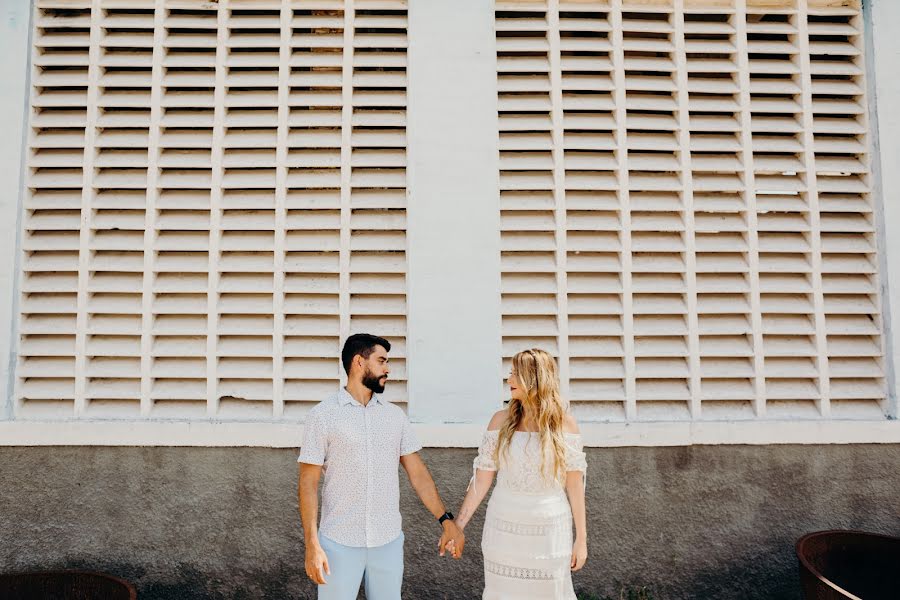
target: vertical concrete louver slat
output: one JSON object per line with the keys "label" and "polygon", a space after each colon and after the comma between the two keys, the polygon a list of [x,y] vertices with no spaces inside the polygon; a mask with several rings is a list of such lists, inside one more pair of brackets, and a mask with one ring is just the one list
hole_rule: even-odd
{"label": "vertical concrete louver slat", "polygon": [[285,390],[285,297],[286,232],[287,212],[286,206],[287,188],[287,167],[289,125],[290,61],[291,57],[290,44],[292,33],[292,13],[288,3],[282,3],[278,13],[279,40],[278,51],[279,55],[277,77],[277,117],[275,165],[276,169],[275,194],[273,280],[273,309],[274,315],[272,345],[272,381],[273,417],[278,418],[283,417],[285,410],[284,394]]}
{"label": "vertical concrete louver slat", "polygon": [[812,286],[814,291],[813,306],[814,314],[815,358],[818,394],[816,399],[819,412],[825,417],[831,416],[829,367],[826,342],[822,268],[821,233],[821,211],[819,203],[818,178],[813,132],[813,82],[810,70],[810,54],[815,43],[811,43],[808,27],[808,13],[809,9],[807,0],[799,0],[797,23],[799,52],[800,80],[803,91],[801,96],[803,141],[804,153],[801,160],[806,174],[806,189],[810,218],[810,261]]}
{"label": "vertical concrete louver slat", "polygon": [[[223,281],[222,265],[224,240],[223,208],[225,200],[225,171],[224,162],[225,154],[224,141],[226,122],[232,116],[226,114],[227,71],[228,53],[228,26],[230,2],[225,0],[214,7],[216,22],[215,37],[212,55],[214,70],[212,110],[211,146],[209,156],[209,244],[207,256],[207,291],[205,372],[206,382],[206,414],[210,417],[216,416],[220,410],[219,367],[219,336],[228,315],[221,315],[221,304],[225,297],[221,293]],[[176,398],[171,407],[175,415],[179,414],[180,398]],[[177,371],[179,359],[175,358],[171,363],[171,370]],[[257,235],[257,242],[261,241]]]}
{"label": "vertical concrete louver slat", "polygon": [[150,120],[147,147],[147,159],[148,163],[143,256],[143,279],[141,309],[142,320],[140,357],[141,361],[140,402],[141,415],[146,417],[151,414],[153,407],[152,399],[155,340],[153,335],[154,319],[154,286],[157,267],[156,237],[160,187],[159,182],[160,169],[162,108],[165,48],[164,43],[166,33],[165,22],[165,0],[156,0],[154,4],[150,100]]}
{"label": "vertical concrete louver slat", "polygon": [[637,398],[635,314],[634,305],[633,249],[634,245],[632,207],[629,186],[629,171],[627,93],[625,81],[624,21],[622,0],[612,0],[612,11],[610,15],[612,30],[612,75],[614,91],[613,109],[616,130],[614,141],[614,151],[617,158],[615,188],[621,219],[616,233],[621,239],[620,259],[621,263],[621,294],[620,311],[615,320],[621,323],[621,340],[623,368],[624,416],[627,421],[637,418]]}
{"label": "vertical concrete louver slat", "polygon": [[[752,399],[752,415],[758,418],[766,417],[765,355],[763,338],[760,277],[760,248],[755,173],[753,163],[753,135],[751,105],[747,18],[747,0],[738,0],[734,17],[736,62],[739,93],[737,101],[739,110],[734,134],[737,138],[734,158],[741,161],[738,171],[740,183],[737,189],[738,221],[736,235],[732,234],[731,239],[745,235],[746,261],[738,254],[739,272],[748,279],[749,297],[744,304],[745,312],[738,314],[737,322],[730,326],[711,327],[717,315],[710,314],[710,333],[732,334],[731,338],[711,335],[707,338],[710,346],[723,339],[733,343],[737,338],[739,350],[723,365],[722,374],[746,374],[749,378],[739,380],[722,378],[720,386],[711,389],[712,393],[726,394],[733,400]],[[717,244],[710,248],[709,256],[713,261],[722,248]],[[711,233],[709,237],[711,242],[721,234]],[[716,277],[716,270],[710,270],[709,279]],[[720,226],[714,222],[710,224],[716,232]],[[729,218],[728,212],[719,218]],[[745,364],[749,357],[753,364]]]}
{"label": "vertical concrete louver slat", "polygon": [[676,0],[673,21],[674,32],[684,31],[684,35],[674,35],[675,53],[675,87],[677,126],[676,138],[679,148],[675,159],[679,161],[682,201],[685,224],[685,268],[687,335],[688,388],[691,393],[689,409],[693,419],[700,418],[702,409],[701,400],[703,391],[701,382],[702,372],[700,361],[699,313],[698,306],[697,281],[696,208],[694,195],[693,168],[693,159],[690,141],[690,92],[688,68],[688,59],[685,5],[684,0]]}
{"label": "vertical concrete louver slat", "polygon": [[74,415],[80,417],[87,409],[87,398],[88,374],[95,366],[87,351],[89,328],[96,331],[99,324],[90,311],[92,305],[90,291],[91,284],[92,248],[94,241],[101,243],[99,232],[95,231],[94,209],[96,174],[98,114],[100,43],[102,10],[99,5],[99,0],[93,0],[90,13],[91,19],[89,35],[87,97],[86,104],[85,148],[82,165],[82,190],[81,219],[79,235],[79,260],[75,349],[76,353],[75,374]]}
{"label": "vertical concrete louver slat", "polygon": [[[340,266],[338,315],[340,331],[339,338],[344,339],[351,334],[350,293],[351,227],[351,182],[352,174],[350,162],[352,154],[353,126],[352,122],[354,97],[353,90],[353,63],[355,52],[354,0],[349,0],[344,3],[343,20],[343,33],[341,59],[341,116],[341,136],[339,149],[340,179],[340,233],[339,246]],[[341,372],[341,384],[346,383],[346,373]]]}
{"label": "vertical concrete louver slat", "polygon": [[553,186],[554,237],[555,253],[554,262],[556,270],[556,333],[558,349],[558,364],[560,380],[560,391],[566,399],[570,397],[570,364],[569,335],[567,235],[566,158],[564,123],[564,94],[561,68],[565,43],[560,20],[560,0],[550,0],[548,10],[548,48],[550,76],[551,127]]}
{"label": "vertical concrete louver slat", "polygon": [[[545,344],[567,367],[570,396],[581,418],[622,420],[745,419],[771,417],[883,417],[885,395],[873,220],[869,190],[860,5],[819,0],[711,0],[500,2],[496,5],[503,281],[503,331],[505,356],[531,344]],[[565,205],[565,237],[553,232],[560,220],[560,201]],[[566,315],[557,315],[559,294],[565,294]],[[561,144],[564,176],[558,177]],[[555,128],[562,112],[563,133]]]}

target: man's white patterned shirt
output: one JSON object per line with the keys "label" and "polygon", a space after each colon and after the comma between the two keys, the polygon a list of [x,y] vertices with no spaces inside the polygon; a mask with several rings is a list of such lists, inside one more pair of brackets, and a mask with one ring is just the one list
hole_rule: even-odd
{"label": "man's white patterned shirt", "polygon": [[303,442],[298,462],[323,466],[324,477],[319,534],[342,545],[356,547],[377,547],[395,540],[401,533],[402,520],[399,508],[399,460],[401,456],[417,452],[421,448],[406,415],[401,408],[384,400],[376,393],[365,407],[343,389],[314,407],[307,416]]}

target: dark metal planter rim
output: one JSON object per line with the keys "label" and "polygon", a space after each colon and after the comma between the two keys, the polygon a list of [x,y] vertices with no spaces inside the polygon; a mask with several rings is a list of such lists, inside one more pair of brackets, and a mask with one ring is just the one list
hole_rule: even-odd
{"label": "dark metal planter rim", "polygon": [[0,573],[0,583],[5,578],[29,578],[34,577],[38,578],[42,577],[64,575],[85,576],[94,578],[103,579],[120,584],[123,588],[128,590],[129,600],[137,600],[136,589],[132,583],[119,577],[98,571],[72,570],[67,570],[30,571],[9,573]]}
{"label": "dark metal planter rim", "polygon": [[814,538],[827,537],[835,535],[845,535],[849,534],[861,537],[876,538],[881,538],[885,540],[900,540],[900,538],[881,534],[857,530],[826,530],[824,531],[812,532],[801,537],[797,542],[795,546],[795,551],[799,561],[805,569],[816,577],[819,581],[838,592],[845,595],[852,600],[862,600],[861,598],[842,588],[823,576],[807,559],[804,550],[807,541]]}

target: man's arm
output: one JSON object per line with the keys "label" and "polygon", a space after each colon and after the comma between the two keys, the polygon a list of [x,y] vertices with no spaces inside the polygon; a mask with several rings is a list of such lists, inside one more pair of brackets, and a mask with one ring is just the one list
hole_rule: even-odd
{"label": "man's arm", "polygon": [[318,502],[318,488],[322,470],[322,465],[309,464],[300,462],[299,467],[298,490],[298,500],[305,541],[305,569],[309,578],[317,584],[326,584],[324,575],[330,573],[327,557],[319,542],[317,530]]}
{"label": "man's arm", "polygon": [[[447,511],[442,501],[428,469],[417,452],[404,455],[399,460],[406,471],[413,488],[424,505],[437,520]],[[451,520],[447,519],[443,523],[443,533],[439,542],[439,552],[442,557],[448,542],[453,541],[453,558],[459,558],[463,550],[464,542],[464,535],[457,525]]]}

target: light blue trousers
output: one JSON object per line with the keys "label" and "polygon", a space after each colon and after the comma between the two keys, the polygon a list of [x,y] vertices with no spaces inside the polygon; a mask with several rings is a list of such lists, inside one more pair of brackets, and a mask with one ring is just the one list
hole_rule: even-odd
{"label": "light blue trousers", "polygon": [[320,535],[320,543],[327,557],[331,574],[325,576],[327,584],[318,586],[318,600],[356,600],[360,588],[360,584],[364,581],[367,600],[400,600],[404,566],[403,553],[404,536],[401,532],[399,537],[385,545],[371,548],[344,546]]}

